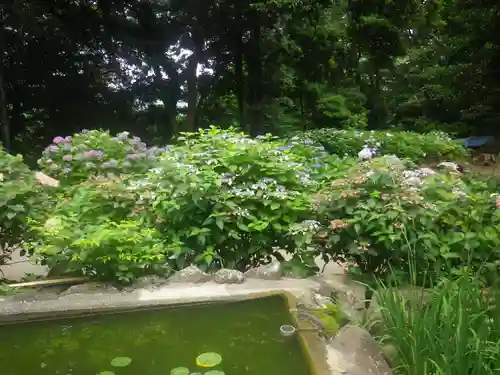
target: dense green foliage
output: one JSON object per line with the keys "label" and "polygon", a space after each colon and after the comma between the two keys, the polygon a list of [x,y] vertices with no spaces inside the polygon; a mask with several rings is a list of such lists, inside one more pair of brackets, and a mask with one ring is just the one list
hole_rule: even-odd
{"label": "dense green foliage", "polygon": [[412,270],[409,265],[415,265],[419,283],[436,281],[437,276],[481,271],[486,280],[496,275],[498,268],[498,255],[500,243],[496,234],[500,225],[500,213],[496,205],[496,198],[483,182],[465,181],[459,176],[447,173],[437,173],[427,168],[417,169],[409,167],[395,156],[385,156],[361,163],[353,168],[344,178],[336,180],[318,196],[319,210],[330,223],[327,232],[322,235],[325,246],[324,250],[331,258],[351,261],[362,275],[396,276],[409,283]]}
{"label": "dense green foliage", "polygon": [[43,214],[45,210],[46,197],[45,188],[38,184],[32,171],[23,163],[22,155],[12,156],[0,149],[0,265],[9,259],[10,254],[13,249],[12,247],[22,242],[25,237],[25,232],[27,229],[27,220],[28,216],[37,217],[38,214]]}
{"label": "dense green foliage", "polygon": [[[235,130],[211,127],[196,133],[182,133],[173,144],[159,151],[141,146],[142,158],[132,158],[137,164],[125,165],[138,140],[125,134],[112,138],[107,132],[85,131],[70,138],[58,139],[44,151],[40,164],[49,166],[46,173],[63,178],[63,188],[46,200],[48,204],[30,212],[29,229],[20,239],[29,238],[30,251],[55,270],[129,282],[141,275],[151,273],[168,273],[194,263],[205,271],[223,267],[243,270],[270,261],[272,255],[282,260],[283,251],[292,255],[291,268],[304,275],[315,271],[314,257],[319,255],[328,260],[351,262],[362,275],[386,276],[396,271],[402,280],[408,280],[409,261],[418,262],[419,282],[426,282],[425,277],[445,273],[458,274],[475,270],[490,280],[497,270],[496,255],[500,245],[495,234],[499,225],[499,218],[491,188],[486,183],[448,173],[416,168],[414,161],[422,161],[421,149],[425,147],[436,155],[451,153],[460,158],[464,151],[443,135],[423,135],[420,143],[416,142],[417,133],[372,133],[372,139],[359,132],[340,132],[344,137],[328,143],[353,155],[358,147],[358,159],[364,159],[368,144],[378,148],[376,154],[368,154],[368,161],[332,155],[310,138],[315,132],[295,136],[285,140],[268,135],[251,138]],[[399,153],[408,158],[401,160],[395,155],[376,156],[397,148],[392,143],[393,138],[404,144]],[[62,174],[53,164],[61,164],[70,171]],[[18,228],[24,232],[27,225],[24,221]],[[20,164],[18,168],[26,173],[26,166]],[[91,158],[93,167],[85,169]],[[104,166],[114,160],[113,168]]]}
{"label": "dense green foliage", "polygon": [[[314,214],[310,202],[313,194],[329,176],[336,175],[350,166],[353,162],[329,155],[321,147],[310,145],[310,141],[294,141],[286,143],[269,135],[253,139],[235,131],[211,128],[197,133],[185,133],[154,162],[154,167],[144,173],[117,176],[107,174],[108,169],[98,169],[86,176],[89,180],[80,183],[79,179],[85,176],[68,173],[68,184],[55,205],[42,220],[31,220],[30,227],[35,239],[31,244],[34,254],[41,257],[51,267],[70,272],[78,272],[127,282],[144,273],[169,272],[193,263],[206,270],[223,267],[243,270],[269,260],[271,255],[276,255],[276,248],[284,249],[300,258],[300,253],[313,238],[306,225]],[[113,157],[120,154],[114,142],[103,142],[100,148],[92,144],[93,151],[105,155],[114,152]],[[108,134],[94,132],[91,138],[108,140]],[[82,161],[72,159],[67,161],[68,168]],[[118,168],[127,155],[122,153],[122,158],[117,160]],[[129,147],[128,142],[123,142],[122,148]],[[82,137],[78,134],[73,137],[73,141]]]}
{"label": "dense green foliage", "polygon": [[460,145],[453,142],[448,135],[440,132],[421,134],[413,132],[393,131],[373,131],[351,130],[320,129],[303,132],[300,137],[313,140],[316,143],[323,145],[328,152],[342,156],[350,156],[357,157],[361,149],[365,146],[376,149],[379,154],[386,155],[395,155],[402,158],[406,158],[418,163],[423,162],[433,162],[443,160],[462,160],[467,156],[467,152],[465,148]]}

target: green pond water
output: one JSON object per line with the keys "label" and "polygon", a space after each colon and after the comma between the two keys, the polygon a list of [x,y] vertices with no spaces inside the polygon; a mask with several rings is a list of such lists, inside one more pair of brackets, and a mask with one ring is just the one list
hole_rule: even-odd
{"label": "green pond water", "polygon": [[[282,337],[279,333],[280,325],[292,323],[284,298],[278,295],[254,300],[138,311],[12,324],[0,326],[0,375],[95,375],[105,371],[111,371],[116,375],[170,375],[173,368],[186,367],[192,373],[207,373],[212,370],[223,371],[225,375],[312,375],[307,359],[302,352],[298,337]],[[205,352],[219,353],[223,361],[214,368],[202,368],[196,365],[196,357]],[[126,367],[113,367],[111,361],[118,357],[125,357],[132,360]],[[181,371],[176,375],[186,375]]]}

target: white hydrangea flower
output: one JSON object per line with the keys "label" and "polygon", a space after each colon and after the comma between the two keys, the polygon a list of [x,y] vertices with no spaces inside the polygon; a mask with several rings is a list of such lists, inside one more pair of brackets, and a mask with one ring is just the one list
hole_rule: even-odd
{"label": "white hydrangea flower", "polygon": [[371,148],[366,145],[365,145],[362,150],[358,153],[358,158],[361,160],[367,160],[371,159],[375,156],[377,151],[375,148]]}

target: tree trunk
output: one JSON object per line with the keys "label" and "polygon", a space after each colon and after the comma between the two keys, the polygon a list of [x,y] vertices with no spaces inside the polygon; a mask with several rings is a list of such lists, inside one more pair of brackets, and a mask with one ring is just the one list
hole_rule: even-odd
{"label": "tree trunk", "polygon": [[187,104],[188,102],[187,114],[185,122],[184,130],[188,132],[192,132],[196,130],[196,116],[198,101],[197,69],[198,65],[198,55],[197,51],[193,51],[193,54],[189,58],[187,69],[187,76],[186,80],[187,86]]}
{"label": "tree trunk", "polygon": [[158,88],[160,92],[160,97],[163,102],[166,114],[167,126],[172,136],[176,135],[179,131],[177,119],[177,106],[180,96],[180,83],[179,76],[175,64],[171,63],[161,65],[166,72],[168,77],[168,82],[164,81],[161,75],[161,70],[159,65],[154,67],[155,74],[155,78],[157,81]]}
{"label": "tree trunk", "polygon": [[10,124],[8,115],[7,110],[7,105],[5,91],[4,87],[3,72],[0,67],[0,119],[1,137],[2,145],[6,151],[11,151],[11,145]]}
{"label": "tree trunk", "polygon": [[239,113],[239,120],[240,126],[245,132],[250,133],[250,128],[246,122],[245,109],[245,86],[243,66],[243,49],[244,47],[241,33],[238,33],[236,38],[235,49],[235,79],[236,83],[235,87]]}
{"label": "tree trunk", "polygon": [[250,126],[250,134],[254,136],[260,134],[264,131],[263,97],[263,84],[262,80],[263,76],[263,72],[261,48],[261,27],[258,13],[256,13],[255,22],[251,33],[250,44],[246,59],[248,71],[249,114]]}

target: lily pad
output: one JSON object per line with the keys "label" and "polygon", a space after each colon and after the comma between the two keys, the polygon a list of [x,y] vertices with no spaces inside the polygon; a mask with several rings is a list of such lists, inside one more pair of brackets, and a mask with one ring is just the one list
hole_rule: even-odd
{"label": "lily pad", "polygon": [[132,361],[132,359],[128,357],[117,357],[113,359],[112,358],[111,365],[114,367],[126,367],[130,365]]}
{"label": "lily pad", "polygon": [[203,375],[224,375],[226,374],[222,371],[216,370],[212,370],[207,372]]}
{"label": "lily pad", "polygon": [[[222,362],[222,358],[220,354],[213,352],[208,352],[200,355],[196,358],[196,363],[198,366],[208,368],[213,367],[218,365]],[[218,375],[216,374],[211,374],[214,375]]]}
{"label": "lily pad", "polygon": [[114,375],[116,374],[112,371],[103,371],[98,374],[99,375]]}
{"label": "lily pad", "polygon": [[170,375],[189,375],[190,373],[189,369],[185,367],[176,367],[178,368],[174,368],[170,371]]}

